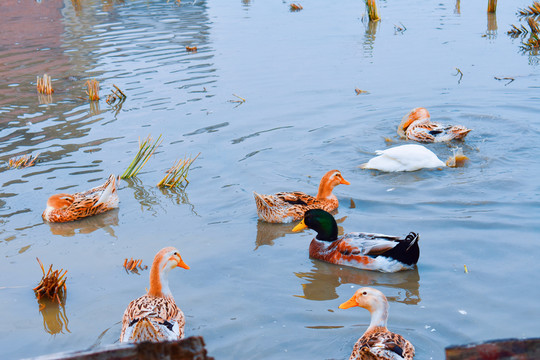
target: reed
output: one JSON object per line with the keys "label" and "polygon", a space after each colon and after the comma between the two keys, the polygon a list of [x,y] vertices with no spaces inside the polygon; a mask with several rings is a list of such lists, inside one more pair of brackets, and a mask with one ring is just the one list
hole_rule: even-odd
{"label": "reed", "polygon": [[89,80],[86,82],[87,88],[86,93],[91,101],[96,101],[100,99],[99,94],[99,81],[92,79],[93,80]]}
{"label": "reed", "polygon": [[44,74],[42,78],[38,76],[37,77],[37,89],[38,93],[40,93],[48,95],[52,94],[54,91],[52,87],[51,81],[51,77],[49,75],[45,74]]}
{"label": "reed", "polygon": [[532,3],[532,5],[527,8],[518,10],[518,15],[523,16],[540,16],[540,3],[536,1]]}
{"label": "reed", "polygon": [[365,0],[368,11],[369,20],[375,22],[380,20],[380,18],[375,0]]}
{"label": "reed", "polygon": [[161,135],[158,138],[154,143],[150,135],[143,141],[139,140],[139,149],[137,153],[134,158],[125,171],[121,176],[122,179],[130,178],[136,175],[143,167],[154,153],[157,148],[162,142]]}
{"label": "reed", "polygon": [[137,272],[138,269],[143,270],[147,269],[149,267],[145,265],[143,267],[142,263],[142,259],[135,259],[135,260],[132,258],[129,260],[126,258],[123,265],[127,272]]}
{"label": "reed", "polygon": [[187,46],[185,47],[187,52],[191,52],[193,53],[197,52],[198,48],[197,50],[197,46],[191,46],[193,47]]}
{"label": "reed", "polygon": [[116,89],[111,90],[111,94],[108,95],[106,99],[107,104],[112,105],[118,100],[121,103],[123,103],[127,97],[117,86],[113,84],[113,87]]}
{"label": "reed", "polygon": [[300,4],[292,3],[290,5],[290,11],[293,12],[299,11],[303,9],[303,8]]}
{"label": "reed", "polygon": [[487,12],[490,13],[495,13],[496,11],[497,4],[497,0],[488,0],[488,5]]}
{"label": "reed", "polygon": [[192,164],[200,154],[199,152],[194,158],[188,157],[181,159],[168,170],[167,169],[166,176],[156,185],[159,187],[165,187],[172,188],[178,186],[184,182],[189,183],[187,177],[189,169]]}
{"label": "reed", "polygon": [[52,263],[49,268],[46,274],[44,268],[44,267],[41,261],[37,258],[36,258],[42,270],[43,275],[41,280],[39,284],[33,289],[39,302],[43,298],[47,298],[51,300],[56,300],[60,304],[65,304],[66,284],[66,276],[67,270],[59,269],[61,270],[52,270]]}
{"label": "reed", "polygon": [[12,158],[8,160],[8,168],[23,168],[31,166],[34,166],[37,158],[38,158],[39,154],[39,153],[34,156],[30,155],[25,155],[18,158]]}

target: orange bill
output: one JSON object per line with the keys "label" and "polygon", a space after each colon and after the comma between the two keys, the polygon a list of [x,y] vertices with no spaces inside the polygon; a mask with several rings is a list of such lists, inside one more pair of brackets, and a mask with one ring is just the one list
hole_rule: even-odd
{"label": "orange bill", "polygon": [[348,300],[340,305],[339,306],[340,309],[347,309],[353,307],[358,306],[357,301],[356,303],[355,295]]}

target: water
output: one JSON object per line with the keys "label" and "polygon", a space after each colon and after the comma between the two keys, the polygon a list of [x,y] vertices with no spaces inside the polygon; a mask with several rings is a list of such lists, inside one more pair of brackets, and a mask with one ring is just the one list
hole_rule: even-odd
{"label": "water", "polygon": [[[128,275],[121,266],[125,258],[141,258],[147,266],[161,247],[175,245],[191,269],[174,271],[169,280],[174,297],[187,316],[186,335],[203,335],[210,354],[218,359],[345,359],[369,322],[369,313],[362,309],[337,309],[362,284],[380,288],[390,299],[389,327],[414,343],[418,359],[441,359],[445,346],[497,338],[539,336],[538,242],[540,110],[538,57],[519,52],[519,41],[505,35],[511,24],[520,25],[515,10],[530,5],[530,1],[500,2],[495,19],[487,16],[484,2],[380,2],[381,23],[370,27],[362,19],[365,9],[359,1],[301,3],[305,9],[294,14],[280,1],[146,1],[66,1],[19,2],[12,0],[0,4],[0,162],[21,154],[41,153],[37,166],[16,170],[0,167],[0,275],[0,344],[2,358],[21,358],[116,343],[122,314],[129,301],[143,294],[148,284],[148,270]],[[315,195],[321,175],[336,167],[352,185],[336,187],[342,231],[364,231],[403,235],[413,230],[421,234],[421,255],[417,270],[390,275],[338,267],[308,259],[307,249],[314,232],[291,233],[292,225],[275,225],[258,222],[251,191],[266,193],[298,189]],[[444,160],[460,145],[471,161],[463,168],[390,174],[358,169],[377,149],[402,143],[394,133],[402,116],[416,106],[426,106],[435,119],[474,128],[464,143],[428,145]],[[81,191],[102,183],[110,173],[122,174],[136,151],[138,138],[163,134],[164,143],[136,179],[120,182],[120,209],[75,223],[45,224],[41,218],[47,198],[53,193]],[[42,275],[35,258],[68,270],[66,313],[41,314],[32,290]],[[155,186],[175,160],[199,153],[185,189],[161,190]],[[44,73],[51,74],[55,91],[50,100],[35,93],[35,78]],[[84,83],[92,77],[100,81],[102,100],[94,105],[85,100]],[[111,107],[103,100],[115,84],[128,95],[123,107]],[[187,53],[184,46],[198,46],[198,53]],[[514,77],[510,84],[493,77]],[[355,95],[355,87],[370,93]],[[401,34],[394,25],[407,28]]]}

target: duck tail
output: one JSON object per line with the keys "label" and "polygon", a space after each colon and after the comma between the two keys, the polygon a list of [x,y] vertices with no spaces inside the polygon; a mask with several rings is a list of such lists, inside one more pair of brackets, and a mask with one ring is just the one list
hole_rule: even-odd
{"label": "duck tail", "polygon": [[103,185],[104,189],[100,196],[96,205],[103,203],[107,205],[110,208],[114,208],[118,207],[119,200],[117,190],[117,185],[121,179],[113,174],[111,174],[108,179],[106,183]]}
{"label": "duck tail", "polygon": [[462,126],[454,126],[451,130],[454,136],[454,139],[458,140],[462,139],[472,130]]}
{"label": "duck tail", "polygon": [[404,239],[398,240],[399,242],[394,248],[387,252],[385,256],[390,257],[408,266],[415,265],[418,261],[420,252],[418,244],[419,240],[419,234],[412,232],[410,232]]}
{"label": "duck tail", "polygon": [[130,342],[137,342],[148,341],[157,342],[161,340],[161,337],[159,332],[149,319],[145,317],[138,319],[134,325],[130,338],[127,340]]}

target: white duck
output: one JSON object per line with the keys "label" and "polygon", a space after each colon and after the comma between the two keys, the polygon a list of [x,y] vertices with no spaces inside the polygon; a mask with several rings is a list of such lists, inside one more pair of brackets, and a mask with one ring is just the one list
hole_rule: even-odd
{"label": "white duck", "polygon": [[364,169],[371,169],[389,172],[410,171],[414,171],[426,168],[435,168],[448,166],[443,162],[431,151],[421,145],[415,144],[408,144],[390,148],[385,150],[377,150],[376,152],[377,156],[373,158],[366,163],[359,166]]}

